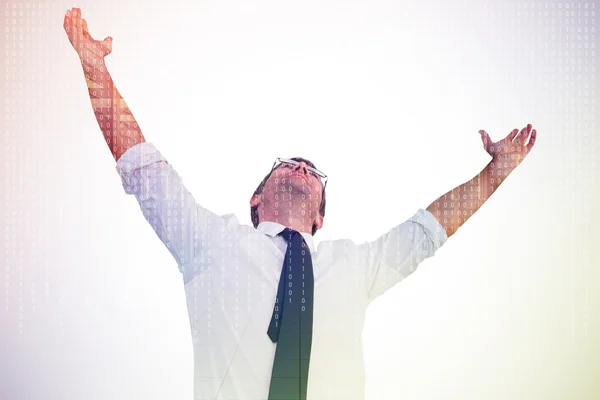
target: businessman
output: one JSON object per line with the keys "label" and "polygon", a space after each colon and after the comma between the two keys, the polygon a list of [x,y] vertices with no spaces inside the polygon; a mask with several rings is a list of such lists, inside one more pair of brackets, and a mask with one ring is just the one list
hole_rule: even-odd
{"label": "businessman", "polygon": [[356,244],[350,240],[321,241],[316,249],[312,239],[324,222],[327,175],[303,158],[278,158],[249,200],[252,226],[241,224],[233,214],[218,216],[197,203],[171,165],[154,145],[147,142],[127,105],[113,83],[104,63],[104,57],[112,52],[112,38],[93,40],[79,9],[73,8],[65,14],[64,28],[81,61],[93,108],[100,128],[115,159],[125,192],[134,195],[146,219],[175,260],[183,278],[194,349],[194,399],[274,400],[295,399],[322,400],[364,400],[365,375],[361,339],[366,310],[371,301],[411,274],[424,259],[432,256],[491,195],[532,149],[537,133],[530,124],[521,130],[516,129],[495,144],[485,131],[479,131],[483,146],[493,159],[477,176],[443,195],[405,221],[371,242]]}

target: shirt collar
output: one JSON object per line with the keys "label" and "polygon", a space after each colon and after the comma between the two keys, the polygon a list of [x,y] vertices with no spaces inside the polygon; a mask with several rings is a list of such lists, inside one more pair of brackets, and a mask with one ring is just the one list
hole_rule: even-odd
{"label": "shirt collar", "polygon": [[[270,236],[275,237],[284,230],[286,226],[275,222],[269,221],[263,221],[258,225],[257,230],[261,232]],[[313,237],[310,233],[304,232],[300,232],[300,233],[309,247],[311,252],[315,252],[313,241]]]}

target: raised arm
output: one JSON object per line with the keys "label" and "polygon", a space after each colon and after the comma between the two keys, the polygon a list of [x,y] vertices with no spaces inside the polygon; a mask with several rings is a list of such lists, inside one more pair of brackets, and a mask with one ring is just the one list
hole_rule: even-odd
{"label": "raised arm", "polygon": [[[479,130],[484,148],[492,157],[490,163],[476,176],[472,179],[442,195],[428,206],[427,210],[436,217],[445,230],[448,238],[454,234],[489,198],[506,178],[522,161],[533,147],[536,139],[536,131],[530,124],[519,132],[516,128],[505,138],[497,142],[492,142],[487,133],[483,130]],[[529,142],[525,144],[529,136]]]}
{"label": "raised arm", "polygon": [[84,73],[93,110],[100,128],[103,133],[107,144],[116,161],[131,147],[146,141],[135,119],[121,95],[116,88],[104,62],[104,57],[112,52],[112,37],[107,37],[102,41],[94,40],[89,33],[85,19],[83,19],[79,8],[73,8],[65,13],[64,27],[70,41],[79,56]]}
{"label": "raised arm", "polygon": [[[81,61],[95,115],[109,147],[117,163],[115,167],[121,178],[125,193],[135,196],[145,218],[175,260],[186,282],[198,277],[198,293],[202,292],[201,288],[208,287],[210,276],[215,277],[220,273],[215,266],[217,261],[222,259],[221,252],[229,252],[234,241],[239,237],[239,223],[234,216],[221,217],[198,204],[173,167],[152,143],[146,142],[129,108],[115,87],[104,63],[104,57],[110,53],[112,48],[112,38],[108,37],[102,41],[93,40],[88,32],[86,20],[82,19],[80,9],[74,8],[66,12],[64,27],[73,46],[77,51]],[[209,292],[188,298],[188,306],[200,314],[211,294]]]}

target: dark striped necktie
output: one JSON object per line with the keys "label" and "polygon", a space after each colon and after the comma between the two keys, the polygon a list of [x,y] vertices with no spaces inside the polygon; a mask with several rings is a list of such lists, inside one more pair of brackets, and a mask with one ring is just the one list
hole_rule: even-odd
{"label": "dark striped necktie", "polygon": [[277,342],[276,350],[269,391],[268,400],[305,400],[306,396],[312,339],[314,279],[310,249],[299,232],[285,227],[281,234],[288,244],[281,273],[273,315],[267,333],[273,342]]}

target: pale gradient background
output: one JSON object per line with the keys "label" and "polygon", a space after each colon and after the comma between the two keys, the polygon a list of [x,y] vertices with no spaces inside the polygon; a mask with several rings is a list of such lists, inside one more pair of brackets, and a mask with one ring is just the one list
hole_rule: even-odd
{"label": "pale gradient background", "polygon": [[106,58],[110,73],[148,139],[158,146],[202,205],[220,214],[234,212],[243,224],[250,224],[249,197],[277,157],[306,156],[328,175],[326,222],[314,241],[349,238],[358,243],[377,238],[452,188],[474,177],[489,161],[477,130],[486,129],[494,141],[531,122],[539,134],[534,150],[483,207],[431,258],[423,262],[416,272],[375,301],[369,309],[363,337],[367,371],[367,399],[598,399],[600,390],[600,261],[597,98],[598,5],[593,2],[453,1],[379,0],[227,1],[82,1],[75,2],[2,2],[2,99],[0,255],[0,400],[155,400],[192,398],[192,347],[181,277],[172,258],[143,217],[134,198],[125,194],[92,110],[82,69],[62,27],[65,10],[80,6],[94,38],[114,37],[113,53]]}

